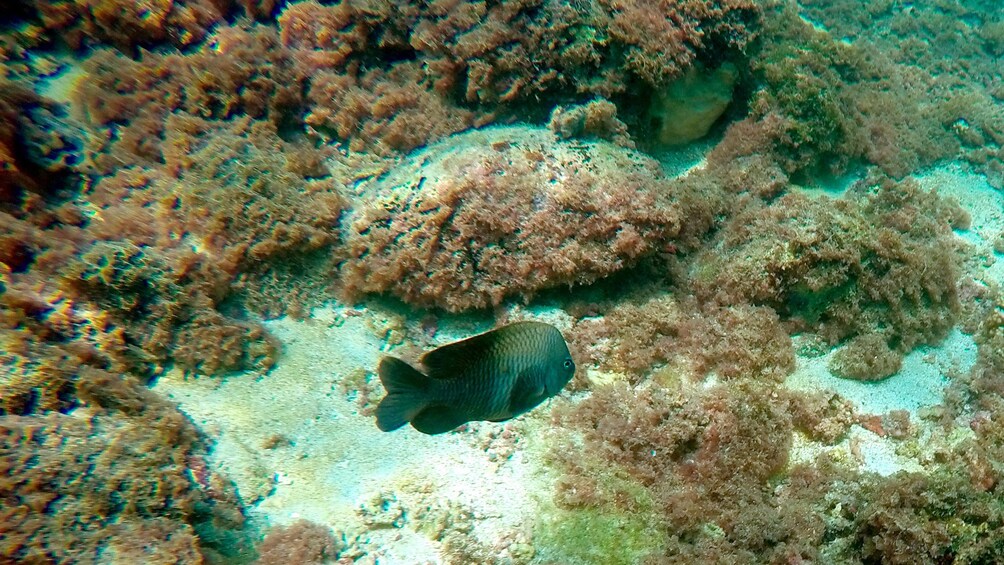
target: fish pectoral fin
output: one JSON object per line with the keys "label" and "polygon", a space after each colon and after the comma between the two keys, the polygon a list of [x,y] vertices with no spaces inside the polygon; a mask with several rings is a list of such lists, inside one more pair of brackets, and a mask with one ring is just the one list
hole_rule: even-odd
{"label": "fish pectoral fin", "polygon": [[411,423],[414,428],[419,431],[426,434],[432,435],[444,433],[452,430],[469,421],[464,415],[446,406],[431,406],[424,409],[420,412],[412,419]]}
{"label": "fish pectoral fin", "polygon": [[517,415],[527,412],[541,403],[546,397],[546,392],[543,385],[538,385],[531,379],[524,377],[517,379],[514,387],[510,396],[510,413]]}

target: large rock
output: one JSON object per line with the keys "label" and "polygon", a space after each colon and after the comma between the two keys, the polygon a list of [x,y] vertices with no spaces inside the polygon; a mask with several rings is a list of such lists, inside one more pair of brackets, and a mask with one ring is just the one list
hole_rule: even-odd
{"label": "large rock", "polygon": [[350,296],[357,297],[365,293],[390,293],[413,305],[440,307],[452,311],[495,306],[508,297],[528,298],[545,288],[590,283],[625,267],[660,248],[681,231],[681,210],[656,162],[639,153],[602,141],[559,141],[547,130],[524,127],[503,127],[462,133],[420,151],[388,174],[360,186],[361,200],[344,226],[349,257],[342,267],[343,283]]}

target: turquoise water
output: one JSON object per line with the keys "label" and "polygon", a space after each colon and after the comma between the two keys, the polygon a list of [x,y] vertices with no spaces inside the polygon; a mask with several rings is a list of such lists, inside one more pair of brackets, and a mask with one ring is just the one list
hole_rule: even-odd
{"label": "turquoise water", "polygon": [[[1004,477],[1004,371],[1000,256],[1004,247],[1004,9],[989,1],[666,0],[662,1],[185,1],[143,3],[72,0],[17,2],[0,21],[0,563],[355,563],[359,564],[1004,563],[1004,514],[998,484]],[[560,330],[571,358],[556,344],[492,331],[520,320],[542,322]],[[374,417],[380,403],[402,402],[409,425],[381,432]],[[412,365],[406,379],[378,368],[388,355]],[[432,422],[466,423],[431,436]],[[554,376],[575,365],[570,383]]]}

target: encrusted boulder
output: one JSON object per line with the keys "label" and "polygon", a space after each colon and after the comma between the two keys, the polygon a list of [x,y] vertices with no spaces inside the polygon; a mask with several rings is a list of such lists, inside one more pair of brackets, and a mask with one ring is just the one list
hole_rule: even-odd
{"label": "encrusted boulder", "polygon": [[456,311],[495,306],[510,296],[529,299],[538,291],[552,287],[588,284],[617,271],[662,248],[681,231],[681,207],[656,160],[604,141],[559,141],[547,130],[524,127],[501,127],[462,133],[419,151],[391,172],[361,185],[358,202],[350,218],[344,222],[348,258],[342,265],[343,285],[351,298],[368,293],[389,293],[410,304]]}

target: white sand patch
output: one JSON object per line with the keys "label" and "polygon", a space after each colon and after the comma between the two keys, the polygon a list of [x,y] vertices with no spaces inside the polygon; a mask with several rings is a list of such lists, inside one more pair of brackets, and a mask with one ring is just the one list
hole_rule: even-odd
{"label": "white sand patch", "polygon": [[[926,421],[920,418],[920,409],[942,403],[944,390],[950,382],[948,375],[966,373],[976,361],[976,346],[971,336],[954,329],[940,345],[931,347],[927,346],[917,348],[906,356],[899,372],[881,381],[867,382],[841,378],[833,375],[826,367],[833,351],[823,356],[811,358],[800,355],[796,356],[796,369],[784,383],[792,389],[806,391],[832,391],[852,402],[859,414],[882,415],[894,410],[909,410],[911,424],[918,427],[922,438],[931,434]],[[885,476],[901,471],[919,472],[924,469],[920,459],[928,456],[927,449],[936,447],[935,442],[915,442],[918,447],[904,453],[903,446],[908,442],[880,436],[859,426],[853,426],[846,437],[834,447],[805,440],[798,433],[790,457],[791,463],[810,462],[823,452],[828,452],[866,472],[872,472]]]}
{"label": "white sand patch", "polygon": [[957,371],[968,371],[975,361],[976,347],[972,337],[954,329],[942,343],[934,347],[919,347],[907,355],[899,372],[881,381],[867,382],[841,378],[833,375],[827,368],[827,363],[834,352],[812,358],[799,355],[796,359],[796,370],[786,379],[786,385],[795,390],[814,391],[823,390],[836,392],[853,403],[860,413],[883,414],[893,410],[909,410],[915,418],[920,408],[941,403],[944,389],[949,381],[945,373]]}
{"label": "white sand patch", "polygon": [[683,146],[665,148],[653,154],[653,158],[658,160],[666,176],[670,178],[683,177],[706,168],[707,164],[707,156],[717,143],[717,140],[705,139]]}
{"label": "white sand patch", "polygon": [[[955,329],[942,343],[932,347],[920,347],[906,355],[901,370],[896,374],[879,382],[864,382],[836,377],[826,368],[833,351],[818,357],[798,356],[796,370],[785,382],[792,389],[809,391],[824,390],[832,391],[851,401],[859,413],[881,415],[893,410],[908,410],[913,424],[921,424],[922,437],[929,434],[918,417],[920,408],[941,404],[950,375],[968,372],[976,361],[977,348],[973,338]],[[970,229],[957,231],[958,236],[973,246],[972,251],[976,257],[983,258],[988,279],[1004,282],[1004,264],[993,257],[992,244],[1004,229],[1004,195],[992,188],[982,176],[965,172],[956,164],[948,164],[916,177],[922,188],[935,191],[944,196],[955,197],[973,218]],[[916,471],[922,469],[916,457],[924,457],[923,449],[906,455],[900,453],[903,442],[879,436],[856,425],[840,444],[830,447],[799,439],[792,450],[792,462],[809,461],[822,451],[832,451],[857,463],[865,470],[887,475],[901,470]]]}
{"label": "white sand patch", "polygon": [[861,427],[853,427],[841,441],[833,445],[825,445],[809,440],[799,432],[795,434],[789,461],[791,465],[802,463],[811,465],[821,453],[826,453],[834,460],[866,472],[887,476],[903,471],[912,472],[924,472],[932,465],[937,465],[953,450],[963,443],[973,441],[976,435],[969,426],[959,426],[947,431],[939,425],[925,420],[911,420],[911,425],[916,427],[910,437],[899,439],[881,436]]}
{"label": "white sand patch", "polygon": [[932,170],[917,176],[917,180],[925,190],[933,190],[943,196],[955,197],[971,215],[972,221],[970,230],[959,232],[960,237],[975,245],[990,243],[1004,230],[1004,196],[987,183],[984,176],[963,171],[958,164],[950,164]]}
{"label": "white sand patch", "polygon": [[800,434],[795,434],[789,461],[790,464],[804,463],[811,464],[821,453],[826,452],[835,460],[867,472],[872,472],[886,477],[900,471],[923,472],[924,468],[913,453],[904,453],[902,448],[907,443],[900,441],[894,441],[877,435],[862,428],[854,427],[842,441],[832,446],[826,446],[808,440]]}
{"label": "white sand patch", "polygon": [[[88,78],[87,72],[73,59],[66,57],[45,57],[47,64],[52,65],[57,71],[40,79],[35,86],[39,94],[60,103],[73,105],[73,95],[79,83]],[[35,57],[35,65],[39,64],[38,57]]]}
{"label": "white sand patch", "polygon": [[[279,525],[302,517],[344,531],[357,548],[383,564],[442,563],[438,538],[452,530],[469,529],[481,544],[503,548],[529,530],[538,496],[549,496],[549,484],[519,449],[508,459],[491,457],[490,450],[472,446],[472,439],[485,444],[485,433],[502,429],[500,424],[482,424],[467,432],[428,437],[408,427],[390,434],[378,431],[371,416],[361,415],[354,400],[339,389],[340,380],[363,371],[372,371],[399,321],[375,310],[353,310],[334,307],[318,311],[310,321],[282,319],[265,324],[284,346],[277,367],[268,375],[238,374],[223,379],[187,379],[175,372],[158,381],[155,390],[180,403],[181,409],[217,440],[213,461],[235,480],[244,499],[252,504],[251,516]],[[266,443],[278,433],[290,441],[268,449]]]}

